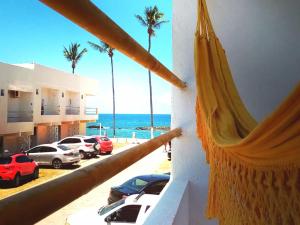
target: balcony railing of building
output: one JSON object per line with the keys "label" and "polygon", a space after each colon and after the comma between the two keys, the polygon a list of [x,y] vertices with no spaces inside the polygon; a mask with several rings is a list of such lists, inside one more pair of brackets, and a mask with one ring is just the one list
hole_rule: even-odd
{"label": "balcony railing of building", "polygon": [[25,111],[8,111],[7,118],[7,122],[11,123],[12,122],[32,122],[33,120],[33,112],[32,110],[29,110]]}
{"label": "balcony railing of building", "polygon": [[55,106],[57,107],[45,105],[41,107],[41,115],[60,115],[60,106]]}
{"label": "balcony railing of building", "polygon": [[65,109],[65,114],[68,115],[79,115],[80,113],[80,107],[68,106],[66,106]]}
{"label": "balcony railing of building", "polygon": [[97,115],[98,113],[98,108],[90,107],[85,107],[85,115]]}
{"label": "balcony railing of building", "polygon": [[[18,224],[21,217],[23,224],[32,224],[40,220],[74,200],[78,198],[98,185],[109,179],[126,168],[174,138],[181,136],[182,131],[181,128],[176,128],[165,134],[105,159],[69,174],[2,200],[0,206],[0,224]],[[178,88],[184,89],[187,85],[170,71],[149,53],[99,9],[90,1],[82,0],[72,1],[68,0],[39,0],[41,1],[97,37],[110,45],[158,75]]]}

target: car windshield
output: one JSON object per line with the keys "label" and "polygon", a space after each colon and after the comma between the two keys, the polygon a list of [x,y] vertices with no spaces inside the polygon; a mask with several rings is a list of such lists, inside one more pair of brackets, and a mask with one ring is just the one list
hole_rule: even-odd
{"label": "car windshield", "polygon": [[90,138],[88,139],[84,139],[84,142],[89,143],[97,143],[97,142],[96,138]]}
{"label": "car windshield", "polygon": [[122,185],[123,186],[125,186],[130,189],[134,190],[138,192],[139,191],[149,183],[149,182],[144,180],[140,178],[133,178],[129,180]]}
{"label": "car windshield", "polygon": [[101,141],[109,141],[109,138],[105,137],[101,137],[101,139],[100,137]]}
{"label": "car windshield", "polygon": [[58,145],[57,147],[64,151],[69,150],[70,150],[72,149],[64,145]]}
{"label": "car windshield", "polygon": [[12,158],[10,157],[0,157],[0,164],[10,164],[12,160]]}
{"label": "car windshield", "polygon": [[100,215],[103,215],[117,207],[125,203],[125,199],[122,199],[118,201],[106,206],[101,207],[98,211],[99,216]]}

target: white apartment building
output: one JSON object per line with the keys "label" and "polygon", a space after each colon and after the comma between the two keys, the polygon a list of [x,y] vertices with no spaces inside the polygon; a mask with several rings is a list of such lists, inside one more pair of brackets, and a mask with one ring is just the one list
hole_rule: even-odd
{"label": "white apartment building", "polygon": [[11,152],[16,152],[38,144],[49,143],[56,141],[64,137],[77,134],[86,134],[86,122],[95,121],[98,117],[98,108],[89,106],[99,91],[99,81],[67,73],[37,64],[21,64],[15,65],[0,63],[0,153],[7,149]]}

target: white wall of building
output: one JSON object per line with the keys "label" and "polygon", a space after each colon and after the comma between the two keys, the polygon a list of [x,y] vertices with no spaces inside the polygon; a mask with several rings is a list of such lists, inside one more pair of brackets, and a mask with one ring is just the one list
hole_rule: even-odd
{"label": "white wall of building", "polygon": [[[52,141],[57,138],[51,132],[57,128],[55,126],[60,125],[64,122],[70,123],[70,126],[64,126],[67,134],[79,134],[79,120],[83,125],[87,121],[96,120],[99,115],[86,115],[84,108],[86,105],[86,98],[80,96],[95,95],[99,95],[99,81],[88,78],[70,74],[40,65],[36,64],[25,64],[15,65],[0,63],[0,90],[4,90],[4,96],[0,96],[0,136],[6,135],[3,142],[6,147],[9,143],[13,143],[12,139],[18,139],[22,134],[31,135],[34,133],[34,126],[40,126],[39,130],[45,133],[37,132],[36,135],[41,137],[32,137],[33,143],[46,143],[48,139]],[[66,115],[66,103],[70,98],[72,102],[72,106],[77,107],[83,107],[77,115]],[[31,119],[23,119],[24,123],[12,120],[7,121],[8,113],[10,118],[21,115],[25,115],[26,110]],[[13,93],[9,94],[11,90],[20,92],[20,97],[13,97]],[[44,100],[44,108],[45,114],[41,116],[41,104],[43,98]],[[82,124],[81,133],[85,132]],[[65,99],[61,94],[65,93]],[[96,107],[94,105],[89,107]]]}
{"label": "white wall of building", "polygon": [[187,1],[173,0],[173,64],[174,66],[173,71],[183,80],[187,82],[188,88],[182,91],[177,88],[172,88],[172,127],[183,127],[183,136],[173,141],[173,156],[172,160],[173,164],[172,172],[174,180],[189,180],[189,207],[181,208],[178,213],[182,217],[189,218],[189,225],[208,224],[217,224],[216,221],[210,221],[206,219],[205,214],[207,195],[208,177],[209,169],[205,159],[205,155],[202,149],[199,141],[196,135],[195,97],[194,60],[194,36],[196,24],[197,12],[197,0],[191,0]]}
{"label": "white wall of building", "polygon": [[[63,121],[93,120],[98,118],[94,115],[85,115],[83,109],[80,115],[70,116],[65,115],[65,106],[66,100],[62,97],[61,93],[64,92],[67,98],[71,98],[74,106],[85,106],[85,98],[80,98],[81,95],[97,95],[99,92],[99,82],[89,78],[73,75],[37,64],[27,64],[13,65],[2,63],[0,63],[0,89],[5,89],[5,96],[0,96],[0,110],[1,114],[0,121],[0,135],[3,134],[14,133],[12,128],[16,128],[15,132],[18,132],[24,129],[24,124],[6,124],[8,109],[13,110],[29,110],[32,108],[33,112],[33,122],[34,124],[43,123],[59,123]],[[43,98],[45,105],[53,111],[59,106],[60,111],[59,115],[41,116],[41,102]],[[21,94],[21,98],[8,98],[8,90],[18,90]],[[33,132],[33,125],[32,123],[32,129],[26,131]],[[11,129],[7,129],[8,125]],[[69,96],[65,93],[70,93]],[[32,106],[30,104],[32,101]]]}
{"label": "white wall of building", "polygon": [[269,0],[254,0],[250,1],[242,0],[209,0],[207,2],[215,29],[225,48],[236,84],[243,99],[251,113],[259,120],[263,119],[267,115],[274,110],[300,80],[300,44],[299,40],[300,36],[300,1],[296,0],[277,1]]}

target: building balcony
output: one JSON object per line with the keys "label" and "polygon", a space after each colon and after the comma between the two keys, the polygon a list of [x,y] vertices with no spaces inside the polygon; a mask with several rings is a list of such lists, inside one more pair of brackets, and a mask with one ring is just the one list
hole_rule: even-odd
{"label": "building balcony", "polygon": [[80,107],[76,106],[78,107],[72,106],[66,106],[65,109],[65,115],[79,115],[80,113]]}
{"label": "building balcony", "polygon": [[98,108],[94,107],[85,107],[84,112],[85,115],[98,115]]}
{"label": "building balcony", "polygon": [[33,122],[33,111],[31,110],[27,110],[29,111],[8,111],[7,116],[7,121],[8,123],[21,122]]}
{"label": "building balcony", "polygon": [[49,106],[45,105],[44,108],[42,105],[41,110],[41,114],[42,116],[49,115],[60,115],[60,106]]}

